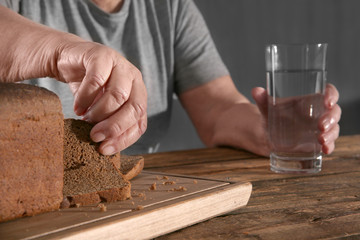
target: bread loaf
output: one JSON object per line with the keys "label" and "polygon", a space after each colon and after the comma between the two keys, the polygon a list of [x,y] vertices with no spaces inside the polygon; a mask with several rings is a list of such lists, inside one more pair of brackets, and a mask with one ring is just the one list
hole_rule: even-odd
{"label": "bread loaf", "polygon": [[131,187],[129,180],[141,172],[144,164],[142,157],[125,157],[122,163],[119,153],[112,156],[101,155],[97,150],[98,144],[91,141],[89,135],[92,125],[84,121],[71,119],[64,120],[60,100],[55,94],[43,88],[19,83],[0,83],[0,208],[0,222],[9,220],[24,216],[30,216],[40,213],[58,209],[61,203],[65,206],[90,205],[102,202],[112,202],[129,198]]}
{"label": "bread loaf", "polygon": [[24,84],[14,83],[0,83],[0,192],[0,222],[23,216],[31,216],[39,213],[58,209],[62,199],[63,177],[63,117],[61,103],[58,97],[53,93],[43,88]]}

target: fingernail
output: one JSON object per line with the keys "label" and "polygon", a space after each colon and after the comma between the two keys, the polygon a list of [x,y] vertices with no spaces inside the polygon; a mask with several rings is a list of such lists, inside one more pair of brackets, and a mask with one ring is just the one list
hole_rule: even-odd
{"label": "fingernail", "polygon": [[90,112],[85,112],[87,113],[83,115],[83,120],[87,121],[91,123],[92,123],[90,114],[88,113]]}
{"label": "fingernail", "polygon": [[104,148],[102,152],[104,155],[111,155],[115,153],[115,148],[111,146],[108,146],[104,147]]}
{"label": "fingernail", "polygon": [[329,120],[325,120],[323,124],[324,128],[325,131],[329,129],[330,125],[330,121]]}
{"label": "fingernail", "polygon": [[85,109],[84,109],[80,107],[76,107],[74,110],[75,113],[79,116],[86,114],[85,113]]}
{"label": "fingernail", "polygon": [[330,127],[331,125],[335,123],[335,122],[334,118],[329,118],[331,119],[327,119],[323,122],[324,130],[327,131]]}
{"label": "fingernail", "polygon": [[100,142],[104,140],[106,139],[104,138],[106,138],[104,134],[100,132],[95,133],[92,137],[92,140],[95,142]]}
{"label": "fingernail", "polygon": [[329,139],[325,136],[322,136],[322,142],[320,143],[325,144],[326,144],[328,140]]}

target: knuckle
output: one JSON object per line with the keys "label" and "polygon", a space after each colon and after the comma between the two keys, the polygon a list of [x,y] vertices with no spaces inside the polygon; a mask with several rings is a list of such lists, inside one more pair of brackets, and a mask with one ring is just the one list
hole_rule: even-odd
{"label": "knuckle", "polygon": [[109,126],[109,131],[111,134],[111,135],[115,136],[119,136],[123,133],[123,129],[122,128],[118,122],[116,122]]}
{"label": "knuckle", "polygon": [[134,75],[134,79],[141,80],[143,79],[141,71],[139,69],[135,68]]}
{"label": "knuckle", "polygon": [[118,106],[122,106],[128,99],[129,98],[129,94],[127,92],[116,89],[108,89],[107,91],[108,93],[114,101],[114,103],[118,105]]}
{"label": "knuckle", "polygon": [[140,82],[145,86],[143,83],[143,78],[142,74],[140,70],[134,67],[131,72],[132,76],[132,80],[136,82]]}
{"label": "knuckle", "polygon": [[135,103],[131,105],[132,107],[133,117],[134,115],[135,119],[138,119],[144,116],[146,112],[146,105],[144,104],[139,103]]}
{"label": "knuckle", "polygon": [[90,86],[95,88],[98,89],[103,87],[106,81],[106,79],[102,76],[99,74],[93,74],[90,76],[88,76],[90,80],[88,83]]}

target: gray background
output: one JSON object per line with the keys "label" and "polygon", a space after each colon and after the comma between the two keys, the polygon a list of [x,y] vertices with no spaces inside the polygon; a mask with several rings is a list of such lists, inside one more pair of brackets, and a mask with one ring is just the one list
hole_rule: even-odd
{"label": "gray background", "polygon": [[[266,43],[280,43],[323,42],[329,43],[327,61],[328,65],[328,82],[333,83],[338,89],[340,93],[339,103],[343,111],[340,123],[341,135],[360,134],[360,96],[359,92],[360,82],[358,75],[360,67],[360,0],[195,0],[206,21],[219,51],[232,76],[238,89],[251,100],[250,92],[253,87],[260,86],[265,87],[264,58],[264,47]],[[190,121],[178,101],[174,100],[173,118],[169,132],[160,147],[160,151],[166,151],[184,149],[199,148],[203,147]]]}

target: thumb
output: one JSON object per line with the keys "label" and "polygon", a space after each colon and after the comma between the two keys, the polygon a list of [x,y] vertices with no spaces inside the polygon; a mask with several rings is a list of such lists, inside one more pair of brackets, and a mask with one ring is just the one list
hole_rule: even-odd
{"label": "thumb", "polygon": [[252,92],[252,96],[256,103],[260,111],[263,115],[265,117],[267,117],[268,112],[268,108],[267,103],[268,105],[267,93],[265,89],[260,87],[255,87],[257,88],[253,88],[251,94]]}

